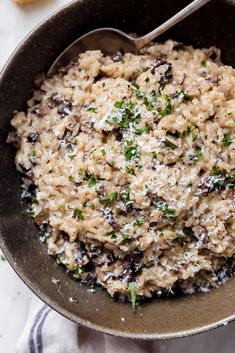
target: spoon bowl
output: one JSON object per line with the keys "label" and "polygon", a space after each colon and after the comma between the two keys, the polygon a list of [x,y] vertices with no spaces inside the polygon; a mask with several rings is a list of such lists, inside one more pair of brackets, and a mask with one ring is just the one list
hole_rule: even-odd
{"label": "spoon bowl", "polygon": [[89,32],[82,36],[76,40],[68,47],[60,55],[53,64],[48,72],[48,78],[54,75],[60,67],[67,65],[70,61],[77,57],[79,54],[88,50],[100,50],[107,55],[113,55],[119,52],[124,53],[126,52],[137,53],[138,49],[136,45],[134,36],[129,35],[117,29],[111,28],[101,28]]}
{"label": "spoon bowl", "polygon": [[48,77],[52,77],[56,73],[59,68],[64,66],[77,57],[79,54],[88,50],[100,50],[107,55],[112,55],[118,52],[124,53],[128,52],[136,54],[138,53],[139,49],[146,45],[154,39],[155,39],[167,30],[184,19],[209,2],[211,0],[195,0],[189,4],[175,15],[158,27],[149,33],[141,37],[134,36],[114,28],[102,28],[94,30],[85,34],[76,40],[60,54],[58,58],[54,62],[48,72]]}

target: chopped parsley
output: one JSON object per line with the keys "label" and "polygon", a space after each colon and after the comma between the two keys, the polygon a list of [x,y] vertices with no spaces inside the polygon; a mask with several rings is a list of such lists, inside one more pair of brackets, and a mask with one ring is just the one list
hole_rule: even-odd
{"label": "chopped parsley", "polygon": [[217,168],[213,170],[212,173],[213,176],[221,176],[223,173],[223,171]]}
{"label": "chopped parsley", "polygon": [[106,154],[106,150],[105,149],[101,149],[101,152],[104,157]]}
{"label": "chopped parsley", "polygon": [[105,235],[110,236],[111,239],[116,239],[117,237],[116,233],[113,229],[113,231],[107,233],[107,234]]}
{"label": "chopped parsley", "polygon": [[154,150],[152,153],[152,157],[153,161],[155,159],[157,159],[157,154]]}
{"label": "chopped parsley", "polygon": [[172,112],[172,106],[171,101],[168,96],[165,100],[165,108],[159,111],[159,113],[162,118],[166,116],[171,114]]}
{"label": "chopped parsley", "polygon": [[223,142],[224,147],[226,147],[230,145],[231,143],[232,145],[232,140],[230,136],[228,135],[224,135]]}
{"label": "chopped parsley", "polygon": [[94,177],[96,176],[94,176],[88,172],[86,172],[84,177],[83,180],[88,182],[88,186],[90,187],[96,185],[97,183],[97,179]]}
{"label": "chopped parsley", "polygon": [[134,282],[130,282],[128,285],[128,289],[130,293],[130,297],[132,305],[133,310],[135,310],[136,306],[136,301],[137,297],[136,290],[136,283]]}
{"label": "chopped parsley", "polygon": [[157,98],[155,89],[154,91],[153,89],[150,93],[150,95],[153,97],[150,102],[147,98],[148,97],[144,97],[143,103],[144,103],[148,111],[150,111],[154,108],[157,103]]}
{"label": "chopped parsley", "polygon": [[88,107],[86,111],[90,112],[97,113],[97,108],[93,107],[89,107],[89,109]]}
{"label": "chopped parsley", "polygon": [[177,145],[170,141],[171,140],[165,139],[163,142],[165,146],[173,150],[175,150],[177,147]]}
{"label": "chopped parsley", "polygon": [[145,134],[149,133],[150,129],[148,126],[145,126],[145,127],[141,129],[141,128],[135,130],[135,134],[138,135],[142,135],[143,133],[147,133]]}
{"label": "chopped parsley", "polygon": [[112,118],[113,122],[117,123],[119,126],[120,127],[125,128],[129,128],[130,124],[130,123],[134,123],[139,124],[141,120],[141,117],[139,113],[135,110],[136,105],[134,102],[130,101],[126,102],[122,101],[118,101],[113,105],[120,111],[121,115],[122,116],[116,116]]}
{"label": "chopped parsley", "polygon": [[198,125],[194,125],[190,127],[187,127],[187,129],[183,131],[183,132],[179,134],[179,137],[184,138],[192,133],[194,130],[199,128]]}
{"label": "chopped parsley", "polygon": [[181,102],[184,103],[185,103],[192,100],[192,97],[187,93],[183,90],[182,89],[179,96],[181,97]]}
{"label": "chopped parsley", "polygon": [[203,157],[203,153],[201,151],[197,151],[199,152],[196,152],[193,159],[194,161],[198,161],[199,159]]}
{"label": "chopped parsley", "polygon": [[229,175],[222,177],[223,178],[217,180],[217,184],[220,186],[226,186],[230,189],[234,189],[235,187],[235,174],[231,174],[233,175]]}
{"label": "chopped parsley", "polygon": [[118,193],[116,192],[111,192],[111,193],[100,197],[100,201],[105,202],[105,207],[106,207],[111,203],[117,199]]}
{"label": "chopped parsley", "polygon": [[0,260],[2,261],[6,261],[6,258],[2,255],[0,255]]}
{"label": "chopped parsley", "polygon": [[79,220],[84,220],[84,218],[83,211],[77,208],[74,210],[74,217],[81,219]]}
{"label": "chopped parsley", "polygon": [[123,240],[127,240],[129,238],[129,234],[127,233],[121,233],[121,236]]}
{"label": "chopped parsley", "polygon": [[140,153],[137,144],[133,145],[133,141],[131,140],[130,140],[126,142],[127,144],[125,148],[124,149],[124,155],[127,161],[129,161],[135,158],[135,159],[140,158]]}
{"label": "chopped parsley", "polygon": [[36,156],[36,152],[34,148],[31,153],[31,156],[34,157]]}
{"label": "chopped parsley", "polygon": [[135,226],[139,227],[143,225],[144,221],[144,217],[140,217],[142,218],[137,218],[134,222],[134,226]]}
{"label": "chopped parsley", "polygon": [[130,199],[130,187],[126,187],[125,189],[120,192],[120,197],[123,202],[123,203],[127,203]]}
{"label": "chopped parsley", "polygon": [[192,142],[195,142],[197,138],[197,135],[192,135]]}
{"label": "chopped parsley", "polygon": [[163,217],[168,218],[176,217],[176,211],[174,209],[170,208],[170,206],[164,201],[160,201],[156,202],[153,202],[154,206],[161,210],[162,214],[163,212]]}
{"label": "chopped parsley", "polygon": [[138,84],[134,83],[132,83],[132,87],[135,91],[136,97],[139,99],[141,99],[143,96],[142,92],[139,90],[140,86]]}
{"label": "chopped parsley", "polygon": [[146,77],[145,82],[149,82],[150,81],[149,77]]}

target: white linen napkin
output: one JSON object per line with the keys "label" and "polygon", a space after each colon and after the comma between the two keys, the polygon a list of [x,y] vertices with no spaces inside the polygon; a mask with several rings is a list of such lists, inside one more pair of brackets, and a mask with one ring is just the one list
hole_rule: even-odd
{"label": "white linen napkin", "polygon": [[31,301],[27,320],[17,345],[16,353],[133,353],[181,353],[185,352],[190,353],[223,353],[230,353],[234,352],[235,342],[235,337],[234,333],[235,327],[235,321],[230,324],[211,331],[190,337],[165,341],[140,341],[115,337],[107,335],[79,326],[63,317],[34,296]]}
{"label": "white linen napkin", "polygon": [[132,353],[158,353],[162,352],[163,345],[158,341],[138,341],[129,339],[119,338],[107,335],[79,326],[65,318],[50,308],[40,300],[35,297],[32,299],[27,320],[21,336],[17,344],[16,353]]}

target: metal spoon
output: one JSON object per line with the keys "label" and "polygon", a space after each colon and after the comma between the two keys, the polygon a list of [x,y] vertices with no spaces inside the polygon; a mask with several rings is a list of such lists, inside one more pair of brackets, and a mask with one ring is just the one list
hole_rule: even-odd
{"label": "metal spoon", "polygon": [[48,72],[48,77],[50,77],[56,73],[59,68],[66,65],[71,61],[78,56],[79,53],[89,50],[101,50],[103,53],[112,55],[118,52],[127,53],[125,52],[137,53],[143,47],[170,28],[190,15],[210,1],[211,0],[195,0],[170,19],[149,33],[141,37],[136,37],[114,28],[102,28],[94,30],[82,36],[75,41],[61,53],[59,57],[55,60]]}

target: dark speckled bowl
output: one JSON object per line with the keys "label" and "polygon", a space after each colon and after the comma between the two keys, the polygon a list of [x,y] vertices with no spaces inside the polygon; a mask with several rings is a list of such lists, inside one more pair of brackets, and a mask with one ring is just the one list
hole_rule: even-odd
{"label": "dark speckled bowl", "polygon": [[[87,287],[71,280],[62,268],[56,265],[54,259],[46,255],[46,247],[39,241],[37,231],[32,221],[25,216],[25,210],[20,200],[19,193],[20,182],[15,170],[13,149],[5,143],[10,120],[14,110],[24,109],[26,101],[32,91],[32,79],[36,73],[47,70],[52,62],[65,47],[82,34],[99,27],[107,26],[119,28],[123,30],[143,34],[154,28],[188,2],[183,0],[178,1],[172,0],[115,0],[86,0],[72,2],[58,11],[41,24],[25,39],[12,56],[0,76],[0,208],[0,245],[11,265],[27,285],[43,300],[60,313],[79,324],[113,335],[135,338],[162,338],[179,337],[204,331],[218,326],[235,318],[235,279],[229,280],[225,285],[208,293],[169,299],[155,300],[142,305],[135,313],[129,304],[120,304],[111,301],[105,291],[98,290],[93,294],[87,292]],[[235,66],[235,7],[221,0],[213,0],[208,5],[164,35],[162,39],[171,38],[200,47],[214,45],[222,49],[224,63]],[[71,296],[78,298],[78,303],[68,302]],[[61,281],[56,285],[52,283],[52,276]],[[124,323],[120,318],[126,318]]]}

